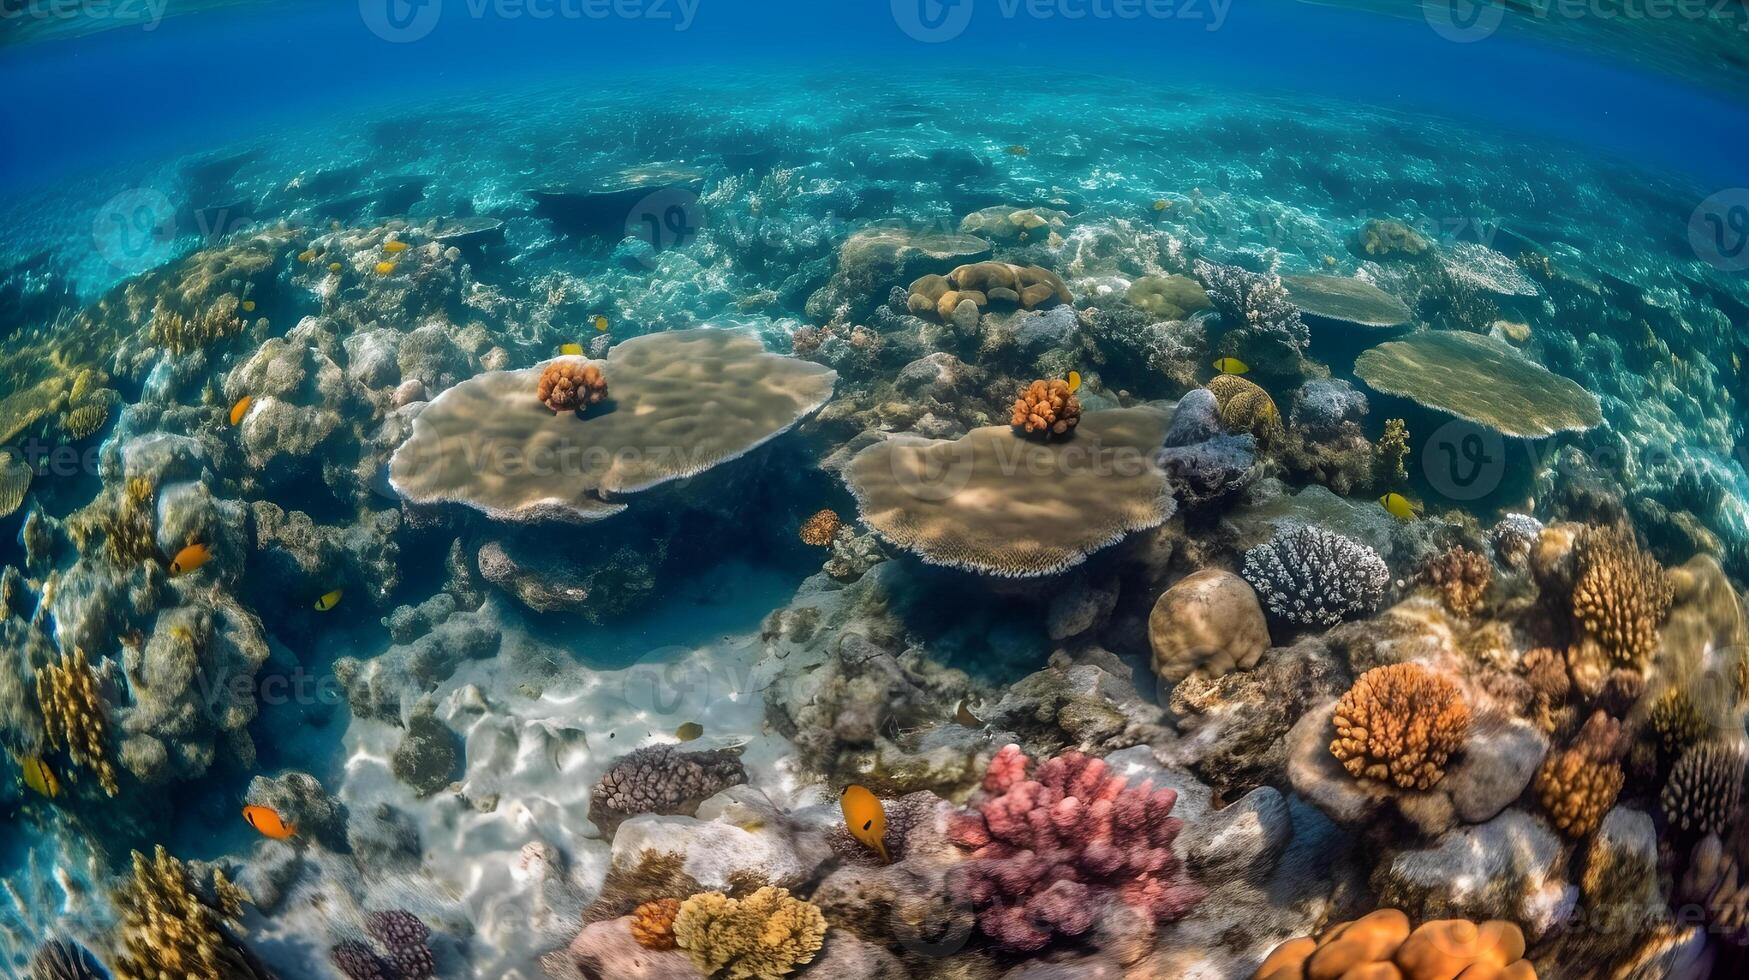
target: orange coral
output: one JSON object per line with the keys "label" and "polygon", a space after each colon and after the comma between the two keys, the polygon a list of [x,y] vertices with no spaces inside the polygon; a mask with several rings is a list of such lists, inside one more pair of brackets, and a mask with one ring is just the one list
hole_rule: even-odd
{"label": "orange coral", "polygon": [[542,372],[537,385],[537,398],[555,413],[574,411],[598,404],[607,397],[607,384],[600,367],[592,363],[571,359],[561,359],[548,364]]}
{"label": "orange coral", "polygon": [[807,519],[800,528],[799,537],[803,543],[816,547],[824,547],[829,546],[842,524],[840,517],[831,509],[822,509]]}
{"label": "orange coral", "polygon": [[1580,536],[1576,549],[1578,576],[1572,595],[1572,612],[1579,625],[1601,645],[1615,663],[1632,667],[1642,666],[1659,648],[1659,629],[1670,611],[1674,592],[1667,572],[1656,560],[1642,551],[1629,533],[1623,530],[1590,528]]}
{"label": "orange coral", "polygon": [[1470,728],[1471,714],[1454,682],[1417,664],[1405,663],[1378,667],[1364,673],[1337,703],[1333,717],[1336,736],[1329,750],[1355,778],[1393,784],[1404,789],[1426,790],[1443,778],[1446,758],[1461,745]]}
{"label": "orange coral", "polygon": [[680,899],[666,898],[639,905],[632,914],[630,929],[633,938],[643,947],[655,950],[675,949],[677,945],[673,930],[673,925],[682,905]]}
{"label": "orange coral", "polygon": [[1603,712],[1596,712],[1572,745],[1546,757],[1535,779],[1536,793],[1558,829],[1571,838],[1583,838],[1594,832],[1616,799],[1624,783],[1624,769],[1613,759],[1621,744],[1620,725]]}
{"label": "orange coral", "polygon": [[1520,928],[1512,923],[1496,920],[1479,923],[1458,919],[1429,921],[1411,930],[1404,912],[1383,908],[1353,922],[1335,924],[1316,937],[1298,937],[1277,947],[1252,976],[1252,980],[1308,980],[1340,977],[1349,980],[1449,980],[1453,977],[1487,977],[1491,980],[1536,980],[1535,966],[1523,958],[1526,943]]}
{"label": "orange coral", "polygon": [[1471,614],[1481,609],[1483,598],[1492,582],[1493,570],[1491,562],[1483,555],[1462,547],[1452,547],[1428,560],[1420,570],[1419,577],[1422,582],[1435,588],[1441,595],[1448,609],[1458,614]]}
{"label": "orange coral", "polygon": [[1037,380],[1022,391],[1012,407],[1011,425],[1028,433],[1043,433],[1045,437],[1065,435],[1074,429],[1080,421],[1081,405],[1067,382],[1062,380]]}

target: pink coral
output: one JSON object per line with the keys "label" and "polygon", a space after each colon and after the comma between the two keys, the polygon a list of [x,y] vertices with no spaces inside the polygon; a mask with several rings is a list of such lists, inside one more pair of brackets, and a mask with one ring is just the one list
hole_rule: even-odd
{"label": "pink coral", "polygon": [[1162,924],[1183,917],[1202,898],[1204,890],[1184,880],[1180,863],[1170,848],[1183,822],[1170,816],[1178,795],[1170,788],[1154,789],[1149,781],[1132,787],[1125,778],[1111,774],[1105,762],[1071,750],[1040,765],[1028,779],[1030,760],[1012,744],[993,757],[984,781],[985,794],[973,811],[955,817],[949,837],[972,856],[955,870],[953,886],[957,898],[974,905],[981,930],[1000,948],[1028,953],[1046,947],[1055,936],[1078,937],[1089,932],[1114,899]]}

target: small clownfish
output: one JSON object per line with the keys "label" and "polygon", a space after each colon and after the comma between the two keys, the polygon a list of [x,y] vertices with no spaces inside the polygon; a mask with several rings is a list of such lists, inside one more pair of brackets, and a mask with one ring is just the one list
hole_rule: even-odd
{"label": "small clownfish", "polygon": [[1152,204],[1152,209],[1156,212],[1163,212],[1167,210],[1172,206],[1170,201],[1165,199],[1156,199]]}
{"label": "small clownfish", "polygon": [[211,554],[209,547],[201,543],[191,543],[179,551],[170,562],[169,569],[171,576],[179,576],[197,570],[210,560]]}
{"label": "small clownfish", "polygon": [[232,426],[238,425],[247,414],[252,404],[252,396],[245,395],[232,406],[229,413],[229,421]]}
{"label": "small clownfish", "polygon": [[682,742],[688,742],[696,740],[704,735],[704,729],[702,725],[696,722],[690,722],[679,725],[674,736]]}
{"label": "small clownfish", "polygon": [[380,276],[387,276],[392,274],[395,270],[396,264],[390,261],[381,261],[375,265],[375,273]]}
{"label": "small clownfish", "polygon": [[395,254],[404,251],[409,247],[407,243],[396,240],[384,243],[383,250],[388,253]]}
{"label": "small clownfish", "polygon": [[28,788],[48,799],[55,799],[62,793],[62,787],[59,779],[50,767],[37,756],[18,758],[23,774],[23,781]]}
{"label": "small clownfish", "polygon": [[343,595],[343,590],[336,589],[321,596],[314,604],[314,609],[323,612],[330,611],[338,605]]}
{"label": "small clownfish", "polygon": [[1379,502],[1388,513],[1400,520],[1405,522],[1414,520],[1416,516],[1415,509],[1409,500],[1399,493],[1391,492],[1379,498]]}
{"label": "small clownfish", "polygon": [[246,822],[264,836],[277,840],[285,840],[297,836],[297,828],[286,824],[277,812],[269,808],[256,805],[245,805],[242,810],[242,816]]}
{"label": "small clownfish", "polygon": [[1232,375],[1243,375],[1250,370],[1249,366],[1243,361],[1233,357],[1224,357],[1217,360],[1213,363],[1213,368],[1223,374]]}
{"label": "small clownfish", "polygon": [[600,315],[593,318],[592,324],[597,332],[606,332],[609,328],[609,322],[607,317]]}
{"label": "small clownfish", "polygon": [[850,785],[841,793],[841,806],[848,831],[854,838],[877,853],[884,863],[892,863],[885,844],[886,818],[883,804],[871,791],[860,785]]}
{"label": "small clownfish", "polygon": [[582,346],[576,342],[566,343],[561,345],[560,350],[561,355],[570,356],[581,356],[584,352]]}
{"label": "small clownfish", "polygon": [[241,307],[244,312],[253,312],[256,308],[256,301],[247,299],[242,301]]}
{"label": "small clownfish", "polygon": [[1076,371],[1072,370],[1068,372],[1066,380],[1069,392],[1074,393],[1078,391],[1082,384],[1082,376]]}

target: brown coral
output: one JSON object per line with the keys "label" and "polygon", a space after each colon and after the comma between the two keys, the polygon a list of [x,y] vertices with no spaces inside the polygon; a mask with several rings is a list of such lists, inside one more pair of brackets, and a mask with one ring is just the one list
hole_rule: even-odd
{"label": "brown coral", "polygon": [[151,859],[134,851],[132,877],[117,890],[113,899],[120,915],[119,938],[123,951],[114,964],[117,980],[161,980],[172,977],[224,978],[228,980],[267,980],[271,975],[232,933],[227,924],[237,922],[250,896],[215,870],[208,888],[202,888],[185,866],[159,846]]}
{"label": "brown coral", "polygon": [[1595,831],[1619,794],[1625,779],[1624,771],[1617,760],[1626,745],[1621,724],[1602,711],[1594,713],[1570,746],[1546,757],[1536,776],[1535,785],[1538,797],[1560,831],[1574,839],[1587,837]]}
{"label": "brown coral", "polygon": [[1223,426],[1231,432],[1249,432],[1266,445],[1281,426],[1279,412],[1273,400],[1266,391],[1254,383],[1236,375],[1223,374],[1213,378],[1204,386],[1215,395]]}
{"label": "brown coral", "polygon": [[[158,556],[155,534],[155,506],[156,490],[151,481],[144,478],[136,478],[128,481],[112,507],[98,510],[95,520],[96,527],[102,531],[105,554],[109,561],[118,568],[130,568],[143,562],[156,561]],[[75,534],[85,534],[84,530],[75,530]],[[97,507],[104,507],[101,500]]]}
{"label": "brown coral", "polygon": [[1458,614],[1470,614],[1480,610],[1483,598],[1492,582],[1494,566],[1484,555],[1462,547],[1453,547],[1428,559],[1419,572],[1418,580],[1437,589],[1448,609]]}
{"label": "brown coral", "polygon": [[674,923],[683,903],[679,899],[665,898],[639,905],[633,912],[630,930],[634,940],[644,947],[655,950],[676,949],[677,943],[674,933]]}
{"label": "brown coral", "polygon": [[242,301],[236,294],[227,293],[217,297],[192,316],[185,316],[161,300],[154,309],[149,327],[149,335],[153,344],[167,349],[176,355],[203,348],[219,340],[243,331],[245,324],[240,314]]}
{"label": "brown coral", "polygon": [[1316,937],[1300,937],[1277,946],[1252,976],[1252,980],[1446,980],[1456,977],[1486,977],[1492,980],[1536,980],[1535,966],[1523,958],[1526,940],[1518,926],[1498,919],[1480,923],[1459,919],[1429,921],[1411,930],[1405,913],[1394,909],[1380,909],[1358,920],[1332,925]]}
{"label": "brown coral", "polygon": [[1081,413],[1080,402],[1066,381],[1059,380],[1036,380],[1019,394],[1012,407],[1010,425],[1029,434],[1043,434],[1045,438],[1066,435],[1079,424]]}
{"label": "brown coral", "polygon": [[831,509],[822,509],[807,519],[802,525],[799,531],[800,541],[814,547],[828,547],[842,526],[841,518]]}
{"label": "brown coral", "polygon": [[999,262],[987,261],[956,267],[946,276],[926,275],[913,282],[908,289],[907,307],[918,316],[933,314],[944,323],[952,322],[956,309],[969,299],[980,313],[993,305],[1017,306],[1028,310],[1074,302],[1068,288],[1055,273],[1037,266],[1022,266]]}
{"label": "brown coral", "polygon": [[1649,660],[1659,647],[1659,630],[1673,603],[1673,588],[1666,570],[1653,558],[1641,550],[1626,530],[1589,528],[1579,537],[1575,552],[1577,574],[1572,599],[1572,611],[1576,622],[1601,645],[1612,661],[1623,666],[1641,667]]}
{"label": "brown coral", "polygon": [[1735,743],[1712,741],[1695,745],[1684,752],[1673,768],[1660,797],[1664,815],[1671,826],[1699,834],[1720,833],[1730,826],[1741,803],[1746,760],[1744,750]]}
{"label": "brown coral", "polygon": [[1410,434],[1404,419],[1387,419],[1383,433],[1376,444],[1375,463],[1375,479],[1380,486],[1399,486],[1406,482],[1408,477],[1406,462],[1408,458]]}
{"label": "brown coral", "polygon": [[112,798],[118,793],[114,767],[109,757],[109,707],[98,687],[98,677],[83,650],[76,647],[72,653],[64,655],[59,661],[38,669],[35,678],[37,696],[42,712],[46,737],[51,748],[66,752],[76,764],[95,773],[104,792]]}
{"label": "brown coral", "polygon": [[1674,756],[1699,740],[1706,728],[1706,723],[1699,710],[1686,692],[1678,688],[1672,688],[1659,697],[1651,707],[1648,720],[1666,755]]}
{"label": "brown coral", "polygon": [[1443,778],[1446,758],[1461,745],[1468,732],[1471,714],[1454,682],[1416,663],[1386,665],[1367,671],[1337,703],[1333,717],[1336,736],[1329,749],[1355,778],[1393,784],[1404,789],[1426,790]]}
{"label": "brown coral", "polygon": [[818,906],[791,897],[786,889],[765,886],[742,900],[731,899],[719,892],[698,893],[682,903],[673,923],[673,937],[702,974],[724,980],[779,980],[800,966],[810,963],[823,944],[827,924]]}
{"label": "brown coral", "polygon": [[570,412],[585,409],[600,403],[607,398],[607,383],[599,365],[576,359],[560,359],[549,363],[543,370],[538,380],[536,393],[539,400],[555,413]]}
{"label": "brown coral", "polygon": [[109,403],[105,401],[95,401],[79,406],[61,417],[61,429],[75,442],[93,435],[109,421]]}

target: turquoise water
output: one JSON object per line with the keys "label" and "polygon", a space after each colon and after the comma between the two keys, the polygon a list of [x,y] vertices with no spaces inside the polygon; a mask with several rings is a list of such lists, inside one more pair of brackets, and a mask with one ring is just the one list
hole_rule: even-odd
{"label": "turquoise water", "polygon": [[[1749,859],[1743,798],[1749,643],[1741,595],[1749,573],[1749,14],[1736,2],[1658,16],[1641,7],[1255,2],[498,2],[84,6],[76,17],[8,3],[0,20],[0,505],[0,744],[1,974],[26,976],[43,943],[75,941],[118,977],[150,942],[129,902],[130,855],[162,844],[200,895],[176,910],[229,958],[185,967],[195,977],[623,977],[643,955],[671,978],[707,976],[700,944],[640,953],[623,917],[642,902],[775,884],[824,910],[825,947],[772,975],[872,977],[1250,977],[1277,945],[1389,907],[1409,918],[1511,922],[1538,977],[1739,975],[1748,928],[1726,869]],[[983,847],[969,837],[1009,742],[1037,761],[1077,750],[1176,791],[1185,830],[1097,831],[1135,860],[1109,872],[1072,834]],[[658,747],[728,756],[738,776],[705,792],[604,815],[600,797],[630,752]],[[1419,672],[1415,698],[1375,707],[1373,752],[1413,770],[1343,768],[1340,696],[1385,688],[1385,666]],[[605,373],[601,404],[552,402],[535,379],[582,356]],[[836,800],[853,783],[886,802],[888,867]],[[1213,571],[1247,600],[1213,614],[1173,609],[1188,575]],[[1033,382],[1062,384],[1074,430],[1029,431]],[[431,931],[409,959],[370,916],[398,909]],[[487,453],[557,446],[582,458],[545,472]],[[89,680],[89,712],[57,709],[57,676]],[[640,842],[683,856],[686,878],[641,868]],[[1087,445],[1142,458],[1141,473],[1086,466]],[[1323,558],[1284,534],[1307,524],[1338,541]],[[234,910],[210,886],[215,867],[252,896]],[[1465,706],[1449,747],[1420,745],[1450,722],[1446,698]],[[245,821],[261,807],[296,833]]]}

